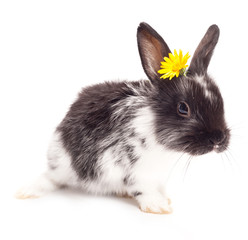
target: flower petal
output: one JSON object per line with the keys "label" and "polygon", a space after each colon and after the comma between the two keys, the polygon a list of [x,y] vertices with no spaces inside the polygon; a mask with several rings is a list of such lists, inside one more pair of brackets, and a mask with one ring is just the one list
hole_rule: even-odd
{"label": "flower petal", "polygon": [[178,77],[179,75],[183,75],[186,70],[186,67],[188,67],[188,65],[186,65],[187,61],[188,60],[190,56],[188,51],[184,57],[181,49],[179,49],[179,55],[178,53],[175,49],[174,51],[174,55],[171,53],[169,53],[169,55],[170,56],[162,58],[165,60],[161,63],[160,70],[159,68],[158,73],[162,75],[160,78],[166,79],[168,77],[170,81],[174,76]]}

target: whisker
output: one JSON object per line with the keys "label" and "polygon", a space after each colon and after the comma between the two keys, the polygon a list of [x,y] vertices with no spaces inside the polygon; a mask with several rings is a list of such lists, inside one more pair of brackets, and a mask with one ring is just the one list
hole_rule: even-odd
{"label": "whisker", "polygon": [[[244,137],[243,132],[244,126],[240,125],[238,126],[234,126],[227,128],[231,131],[230,132],[231,137],[239,138],[243,138]],[[242,133],[241,131],[242,129]]]}
{"label": "whisker", "polygon": [[188,171],[191,161],[193,156],[189,156],[189,157],[184,168],[184,173],[183,180],[185,180],[186,175]]}
{"label": "whisker", "polygon": [[236,123],[230,126],[228,126],[229,130],[232,130],[230,131],[238,129],[243,129],[243,127],[244,123],[240,122],[241,123]]}
{"label": "whisker", "polygon": [[[234,163],[230,158],[226,151],[225,150],[224,154],[226,158],[228,161],[227,161],[229,164],[230,168],[233,174],[235,172],[235,168],[233,163]],[[235,165],[237,166],[236,163]]]}
{"label": "whisker", "polygon": [[231,149],[228,147],[226,147],[226,150],[232,158],[232,159],[236,161],[236,160],[232,153],[231,154]]}
{"label": "whisker", "polygon": [[224,153],[231,167],[233,166],[233,165],[228,155],[227,154],[226,150]]}
{"label": "whisker", "polygon": [[223,157],[223,153],[220,154],[222,160],[222,164],[225,171],[226,170],[226,166],[225,161]]}
{"label": "whisker", "polygon": [[228,155],[228,153],[231,159],[230,161],[233,162],[236,168],[240,169],[240,167],[236,159],[231,152],[230,148],[227,147],[226,150],[226,155]]}
{"label": "whisker", "polygon": [[168,173],[168,178],[166,179],[169,179],[174,172],[175,168],[177,167],[179,162],[182,158],[184,154],[183,152],[173,165],[171,169],[170,170],[169,175]]}

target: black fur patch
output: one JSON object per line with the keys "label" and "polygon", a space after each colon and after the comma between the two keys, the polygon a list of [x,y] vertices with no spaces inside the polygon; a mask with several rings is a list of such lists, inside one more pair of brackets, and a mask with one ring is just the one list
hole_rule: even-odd
{"label": "black fur patch", "polygon": [[146,148],[147,147],[146,144],[146,139],[145,138],[141,138],[140,140],[141,144],[142,147]]}
{"label": "black fur patch", "polygon": [[125,148],[126,153],[128,158],[129,158],[131,164],[133,164],[139,159],[137,155],[136,156],[134,146],[128,145],[126,145]]}
{"label": "black fur patch", "polygon": [[134,177],[133,179],[130,175],[126,175],[126,176],[123,180],[123,184],[127,186],[131,186],[131,185],[135,184]]}
{"label": "black fur patch", "polygon": [[133,192],[131,193],[133,197],[136,197],[142,195],[142,193],[138,191]]}
{"label": "black fur patch", "polygon": [[[135,136],[134,130],[129,128],[128,124],[137,110],[137,106],[135,104],[130,106],[123,106],[119,103],[131,96],[133,97],[137,96],[136,92],[127,86],[126,82],[108,82],[96,85],[83,89],[75,103],[74,102],[64,119],[58,127],[57,130],[61,133],[64,146],[72,158],[72,166],[75,170],[80,178],[85,180],[96,179],[101,175],[101,170],[99,169],[97,161],[107,149],[118,144],[122,145],[126,138]],[[135,156],[133,146],[124,146],[124,151],[132,164],[139,159]],[[138,89],[140,84],[139,82],[128,82],[128,84]],[[115,111],[120,109],[118,108],[123,108],[119,114],[115,114]],[[119,159],[121,163],[123,152]]]}
{"label": "black fur patch", "polygon": [[136,133],[135,133],[134,129],[130,129],[130,132],[129,137],[131,138],[136,137]]}
{"label": "black fur patch", "polygon": [[57,169],[58,166],[53,163],[52,161],[48,161],[48,165],[49,169],[53,170]]}

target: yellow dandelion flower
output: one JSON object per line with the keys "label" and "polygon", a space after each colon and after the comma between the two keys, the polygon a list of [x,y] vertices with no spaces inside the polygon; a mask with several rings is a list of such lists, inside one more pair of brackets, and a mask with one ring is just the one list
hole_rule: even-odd
{"label": "yellow dandelion flower", "polygon": [[188,65],[186,65],[187,62],[190,57],[189,53],[187,53],[184,57],[182,51],[180,48],[179,53],[179,55],[175,49],[174,51],[174,55],[171,53],[169,53],[169,57],[164,57],[165,62],[161,62],[161,68],[158,72],[159,74],[163,74],[160,78],[166,79],[168,77],[170,81],[173,77],[177,76],[178,78],[179,74],[184,74],[186,69],[187,66],[188,68]]}

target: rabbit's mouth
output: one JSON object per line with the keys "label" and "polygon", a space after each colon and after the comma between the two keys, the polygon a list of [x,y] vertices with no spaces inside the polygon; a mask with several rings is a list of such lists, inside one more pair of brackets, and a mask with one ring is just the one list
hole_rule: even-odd
{"label": "rabbit's mouth", "polygon": [[216,130],[210,133],[204,133],[202,132],[197,135],[193,136],[184,137],[183,141],[187,142],[186,147],[184,147],[184,151],[194,156],[198,155],[202,155],[213,151],[219,153],[223,152],[228,149],[230,138],[230,130],[228,129],[223,130],[225,131]]}
{"label": "rabbit's mouth", "polygon": [[228,147],[230,140],[230,129],[227,128],[224,132],[223,130],[222,137],[218,140],[217,138],[217,141],[211,141],[212,145],[211,148],[212,146],[213,151],[218,152],[216,153],[220,153],[228,149]]}
{"label": "rabbit's mouth", "polygon": [[217,152],[218,153],[224,152],[224,151],[228,149],[229,142],[229,138],[226,138],[222,143],[213,145],[212,147],[213,151]]}

